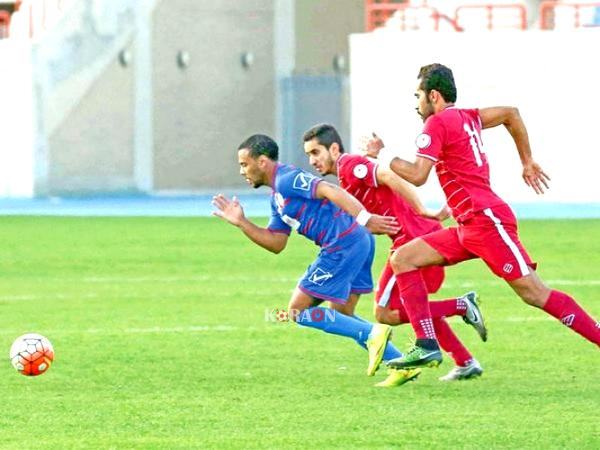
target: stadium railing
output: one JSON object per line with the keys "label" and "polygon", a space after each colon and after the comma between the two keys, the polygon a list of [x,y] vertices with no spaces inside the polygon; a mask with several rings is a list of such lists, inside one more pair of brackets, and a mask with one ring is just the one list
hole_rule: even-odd
{"label": "stadium railing", "polygon": [[405,7],[408,5],[395,3],[389,0],[365,0],[365,27],[366,31],[372,31],[377,28],[384,26],[388,19],[401,7]]}
{"label": "stadium railing", "polygon": [[395,3],[389,0],[365,0],[365,10],[366,30],[371,31],[384,26],[405,31],[409,30],[426,29],[439,32],[442,24],[450,24],[450,30],[457,31],[463,31],[469,29],[505,29],[509,28],[523,30],[527,29],[527,10],[523,4],[495,4],[467,5],[459,6],[455,9],[453,18],[443,14],[437,9],[428,5],[414,6],[407,3]]}
{"label": "stadium railing", "polygon": [[561,1],[543,1],[540,5],[539,15],[540,19],[540,29],[544,30],[561,29],[575,29],[600,26],[600,2],[565,3]]}
{"label": "stadium railing", "polygon": [[463,5],[456,8],[454,16],[454,20],[457,25],[464,30],[471,29],[486,29],[490,30],[499,29],[512,29],[527,30],[527,10],[523,4],[481,4],[479,5]]}
{"label": "stadium railing", "polygon": [[455,31],[462,31],[456,24],[453,19],[444,14],[440,13],[436,8],[428,6],[415,6],[405,3],[393,3],[388,0],[365,0],[365,17],[366,23],[364,28],[368,31],[372,31],[385,25],[404,31],[425,29],[435,31],[439,31],[442,24],[447,24]]}

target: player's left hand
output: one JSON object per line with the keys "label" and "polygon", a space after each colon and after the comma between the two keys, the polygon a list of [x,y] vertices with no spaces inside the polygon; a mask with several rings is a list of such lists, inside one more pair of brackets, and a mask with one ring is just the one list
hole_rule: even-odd
{"label": "player's left hand", "polygon": [[371,136],[362,138],[359,144],[359,148],[363,155],[364,156],[372,158],[377,158],[380,151],[384,148],[384,144],[381,138],[373,132]]}
{"label": "player's left hand", "polygon": [[376,234],[385,234],[394,235],[400,231],[400,227],[395,217],[389,216],[383,216],[372,214],[367,223],[366,227],[371,233]]}
{"label": "player's left hand", "polygon": [[523,171],[522,175],[524,180],[526,184],[532,188],[537,194],[544,194],[544,189],[549,189],[548,181],[550,181],[550,178],[536,162],[531,160],[523,164]]}
{"label": "player's left hand", "polygon": [[245,217],[243,209],[235,195],[231,200],[221,194],[217,195],[212,198],[212,205],[218,209],[212,213],[212,214],[223,219],[238,227]]}

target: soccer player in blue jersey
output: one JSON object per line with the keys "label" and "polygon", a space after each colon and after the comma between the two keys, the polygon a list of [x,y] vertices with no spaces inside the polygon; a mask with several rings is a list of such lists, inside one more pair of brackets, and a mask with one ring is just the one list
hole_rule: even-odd
{"label": "soccer player in blue jersey", "polygon": [[[391,327],[383,324],[373,324],[355,316],[351,316],[319,306],[324,300],[341,304],[357,299],[360,294],[371,292],[373,288],[371,269],[374,253],[374,240],[369,230],[375,233],[392,234],[399,230],[395,218],[369,214],[360,202],[340,188],[298,168],[278,163],[278,146],[274,140],[264,135],[252,135],[237,148],[240,173],[252,187],[269,186],[273,189],[271,200],[271,220],[266,228],[257,226],[245,217],[242,206],[236,198],[229,199],[220,194],[213,198],[213,204],[216,208],[213,214],[240,228],[245,235],[256,244],[274,253],[279,253],[285,248],[292,228],[322,248],[317,258],[309,267],[299,282],[288,305],[291,319],[300,325],[351,338],[370,353],[367,375],[373,376],[383,359],[390,360],[402,354],[389,342]],[[410,371],[406,371],[408,380],[411,375]]]}

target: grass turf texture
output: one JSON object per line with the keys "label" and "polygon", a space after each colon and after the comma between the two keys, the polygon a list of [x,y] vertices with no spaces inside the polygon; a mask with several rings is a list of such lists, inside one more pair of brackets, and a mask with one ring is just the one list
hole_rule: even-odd
{"label": "grass turf texture", "polygon": [[[265,310],[285,307],[297,279],[316,254],[318,248],[294,235],[282,255],[272,255],[248,242],[239,231],[215,219],[145,218],[66,218],[4,217],[0,222],[0,350],[4,348],[5,362],[0,365],[0,448],[21,448],[31,445],[55,449],[78,448],[239,448],[328,447],[357,448],[599,448],[600,361],[598,349],[539,311],[526,306],[480,262],[470,262],[448,269],[446,286],[435,298],[443,298],[475,288],[481,293],[490,334],[488,343],[481,343],[472,329],[455,318],[451,324],[486,369],[482,379],[448,384],[436,380],[453,366],[447,357],[441,369],[426,369],[418,382],[387,390],[372,387],[385,376],[383,369],[373,378],[366,378],[367,354],[350,340],[291,325],[265,322]],[[540,266],[539,273],[555,287],[572,293],[594,315],[600,318],[600,221],[522,221],[522,240]],[[56,362],[45,375],[33,379],[19,375],[8,363],[8,351],[13,339],[24,332],[41,332],[54,343]],[[378,237],[378,250],[374,273],[377,277],[387,252],[388,240]],[[405,349],[412,333],[408,325],[396,328],[394,342]],[[362,298],[358,313],[371,320],[372,295]]]}

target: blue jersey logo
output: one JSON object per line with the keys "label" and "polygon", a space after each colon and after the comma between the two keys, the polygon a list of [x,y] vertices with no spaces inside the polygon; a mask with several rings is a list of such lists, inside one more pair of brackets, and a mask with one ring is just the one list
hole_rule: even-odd
{"label": "blue jersey logo", "polygon": [[315,177],[311,175],[306,173],[300,172],[295,176],[293,183],[293,188],[298,190],[309,191],[312,181]]}

